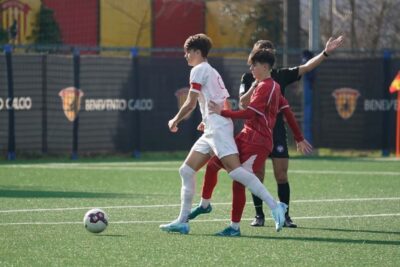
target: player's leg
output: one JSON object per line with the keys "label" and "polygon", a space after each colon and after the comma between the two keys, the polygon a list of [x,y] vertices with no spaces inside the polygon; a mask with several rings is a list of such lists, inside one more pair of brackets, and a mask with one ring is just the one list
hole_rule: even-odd
{"label": "player's leg", "polygon": [[211,200],[212,194],[215,187],[217,183],[219,170],[222,168],[222,164],[218,158],[215,156],[208,161],[205,174],[203,181],[202,194],[201,200],[198,206],[192,209],[189,216],[189,220],[195,219],[198,215],[212,212]]}
{"label": "player's leg", "polygon": [[220,159],[228,173],[230,177],[234,180],[239,182],[245,186],[254,194],[259,197],[270,207],[274,221],[275,219],[276,226],[276,230],[280,231],[284,223],[284,214],[286,211],[286,205],[282,203],[277,203],[273,197],[255,175],[247,170],[241,166],[238,155],[237,154],[233,154],[224,157]]}
{"label": "player's leg", "polygon": [[217,233],[216,235],[219,236],[237,237],[241,235],[240,230],[240,223],[243,211],[245,206],[246,200],[246,196],[245,187],[240,183],[236,181],[233,181],[232,184],[232,193],[233,191],[232,200],[231,221],[230,225],[223,230]]}
{"label": "player's leg", "polygon": [[[282,120],[278,120],[275,127],[273,133],[274,146],[270,156],[272,160],[275,179],[276,179],[277,185],[278,196],[281,202],[286,203],[289,207],[290,195],[290,187],[288,179],[288,174],[289,158],[287,142],[287,136],[286,129]],[[288,211],[285,216],[286,220],[285,222],[285,226],[294,228],[297,227],[292,221],[289,215]]]}
{"label": "player's leg", "polygon": [[[233,181],[232,188],[233,195],[232,200],[231,222],[230,226],[225,229],[217,234],[221,236],[240,236],[240,223],[244,209],[246,201],[246,197],[245,188],[242,184],[236,181]],[[260,149],[257,147],[251,147],[247,145],[243,145],[238,139],[237,142],[238,148],[240,152],[240,159],[243,168],[252,173],[260,170],[264,166],[266,158],[267,152],[265,149]]]}
{"label": "player's leg", "polygon": [[221,168],[223,168],[222,164],[218,158],[218,157],[214,156],[208,161],[204,178],[203,182],[202,193],[202,198],[201,205],[204,207],[208,206],[212,197],[212,194],[218,180],[218,173]]}
{"label": "player's leg", "polygon": [[[263,210],[263,201],[259,198],[253,194],[252,195],[253,203],[255,208],[256,214],[254,219],[251,223],[250,225],[253,226],[257,227],[260,226],[264,226],[265,222],[265,216]],[[264,161],[259,171],[255,172],[255,174],[260,180],[263,183],[265,175],[265,161]]]}
{"label": "player's leg", "polygon": [[287,158],[272,158],[272,162],[274,171],[274,175],[277,183],[278,191],[278,196],[281,202],[282,202],[288,205],[288,207],[287,211],[285,215],[286,220],[285,221],[285,226],[287,227],[296,228],[297,226],[291,219],[289,213],[290,191],[290,187],[288,179],[288,173],[289,159]]}
{"label": "player's leg", "polygon": [[195,175],[198,170],[207,163],[210,158],[209,151],[210,153],[210,148],[203,138],[201,137],[195,144],[182,165],[179,169],[179,173],[181,178],[182,183],[181,190],[181,209],[178,218],[170,223],[160,225],[160,229],[164,231],[171,232],[179,232],[183,234],[189,233],[188,217],[190,213],[195,192]]}

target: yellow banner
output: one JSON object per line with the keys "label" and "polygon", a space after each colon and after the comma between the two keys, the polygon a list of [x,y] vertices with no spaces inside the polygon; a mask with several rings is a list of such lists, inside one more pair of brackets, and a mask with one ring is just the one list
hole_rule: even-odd
{"label": "yellow banner", "polygon": [[9,36],[12,40],[11,42],[14,44],[26,44],[29,42],[28,39],[32,34],[32,30],[36,22],[37,15],[40,8],[40,0],[0,0],[0,22],[3,30],[6,30],[10,33]]}
{"label": "yellow banner", "polygon": [[[251,34],[255,28],[255,23],[249,23],[249,24],[241,22],[237,15],[238,14],[242,15],[245,14],[250,13],[251,9],[255,9],[256,1],[254,0],[247,1],[233,1],[229,3],[226,1],[206,1],[206,34],[212,38],[214,48],[251,48]],[[229,4],[232,9],[232,12],[225,12],[226,8],[225,7]],[[236,16],[231,13],[237,13]]]}
{"label": "yellow banner", "polygon": [[139,47],[151,47],[151,35],[152,31],[151,22],[151,0],[100,0],[100,25],[101,29],[100,34],[100,40],[101,46],[132,47],[134,46]]}

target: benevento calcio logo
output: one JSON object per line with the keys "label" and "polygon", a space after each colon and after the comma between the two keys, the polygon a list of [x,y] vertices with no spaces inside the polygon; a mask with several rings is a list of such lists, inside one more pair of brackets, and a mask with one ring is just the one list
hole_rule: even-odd
{"label": "benevento calcio logo", "polygon": [[332,95],[335,99],[336,109],[339,115],[345,120],[350,118],[353,114],[356,108],[357,100],[360,95],[359,91],[354,89],[348,88],[340,88],[333,91]]}
{"label": "benevento calcio logo", "polygon": [[84,94],[83,91],[78,89],[74,87],[70,87],[63,89],[59,92],[59,96],[61,97],[63,109],[65,115],[69,121],[73,122],[76,118],[77,117],[80,110],[81,103],[81,99]]}
{"label": "benevento calcio logo", "polygon": [[8,30],[11,38],[18,44],[24,43],[31,30],[31,26],[32,22],[29,13],[31,13],[32,8],[28,4],[21,1],[15,0],[6,0],[4,1],[0,1],[0,23],[3,28]]}

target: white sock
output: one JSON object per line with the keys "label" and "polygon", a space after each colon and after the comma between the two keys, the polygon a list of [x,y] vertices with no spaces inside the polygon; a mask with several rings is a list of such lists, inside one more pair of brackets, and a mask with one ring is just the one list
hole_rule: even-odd
{"label": "white sock", "polygon": [[188,218],[188,216],[190,213],[192,207],[193,197],[195,193],[195,176],[196,172],[186,164],[184,164],[180,167],[179,172],[182,180],[181,195],[181,208],[179,216],[177,220],[180,222],[187,222]]}
{"label": "white sock", "polygon": [[206,208],[210,205],[211,199],[207,199],[201,198],[200,205],[201,207]]}
{"label": "white sock", "polygon": [[239,182],[245,186],[255,195],[261,199],[272,209],[276,208],[277,204],[275,200],[265,187],[260,181],[254,174],[249,172],[242,167],[238,167],[229,173],[229,176],[234,180]]}
{"label": "white sock", "polygon": [[240,223],[236,223],[231,221],[230,225],[233,229],[238,230],[239,230],[240,226]]}

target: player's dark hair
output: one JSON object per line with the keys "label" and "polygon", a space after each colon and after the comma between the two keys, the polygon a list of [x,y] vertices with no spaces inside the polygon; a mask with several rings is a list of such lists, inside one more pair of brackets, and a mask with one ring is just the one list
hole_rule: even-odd
{"label": "player's dark hair", "polygon": [[187,38],[187,39],[184,44],[184,48],[186,51],[193,50],[200,50],[203,57],[207,57],[210,50],[212,46],[212,42],[210,38],[206,35],[202,33],[194,35],[193,35]]}
{"label": "player's dark hair", "polygon": [[256,49],[275,49],[273,43],[271,41],[267,40],[258,40],[254,45],[253,47]]}
{"label": "player's dark hair", "polygon": [[268,40],[259,40],[254,44],[253,49],[253,50],[262,49],[271,49],[275,54],[275,48],[272,42]]}
{"label": "player's dark hair", "polygon": [[262,64],[269,64],[270,68],[272,68],[275,62],[275,57],[274,53],[272,49],[255,49],[257,50],[253,50],[249,56],[248,63],[249,64],[261,63]]}

